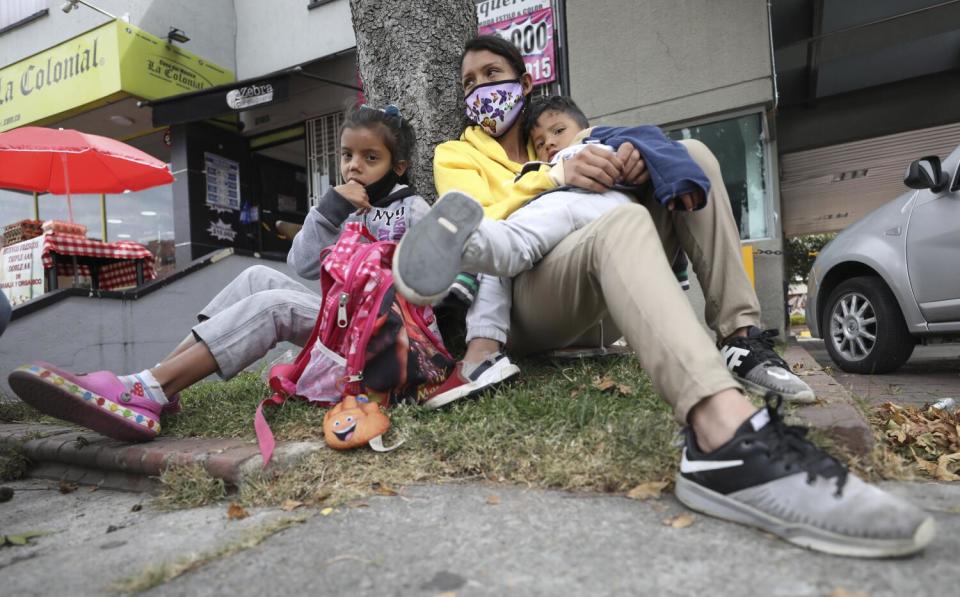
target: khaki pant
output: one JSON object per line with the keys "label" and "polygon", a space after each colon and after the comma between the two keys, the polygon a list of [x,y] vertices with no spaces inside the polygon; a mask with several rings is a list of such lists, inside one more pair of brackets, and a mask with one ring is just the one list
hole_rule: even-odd
{"label": "khaki pant", "polygon": [[741,262],[738,236],[716,160],[701,142],[685,142],[692,158],[700,164],[712,182],[707,207],[694,213],[670,213],[654,202],[620,206],[565,238],[535,268],[514,278],[510,350],[522,355],[571,345],[611,341],[623,334],[650,377],[656,390],[671,404],[679,421],[686,422],[688,411],[702,399],[726,389],[739,387],[728,371],[718,350],[699,322],[670,267],[663,248],[684,247],[703,286],[707,302],[707,323],[721,338],[743,325],[756,325],[759,320],[759,306]]}

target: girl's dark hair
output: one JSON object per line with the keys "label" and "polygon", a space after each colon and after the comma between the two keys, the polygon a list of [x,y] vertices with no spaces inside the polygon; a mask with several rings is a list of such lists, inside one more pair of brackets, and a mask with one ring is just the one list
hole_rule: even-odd
{"label": "girl's dark hair", "polygon": [[[409,167],[416,141],[415,134],[411,125],[401,114],[399,109],[392,104],[383,109],[374,108],[365,104],[361,104],[353,107],[346,115],[340,132],[346,129],[353,129],[364,128],[378,133],[391,155],[391,164],[394,168],[402,161],[406,161]],[[400,177],[400,181],[409,185],[408,171]]]}
{"label": "girl's dark hair", "polygon": [[526,71],[526,67],[519,49],[510,42],[496,35],[480,35],[470,40],[465,44],[460,63],[461,69],[466,54],[470,52],[486,50],[504,58],[512,68],[517,78],[520,78]]}

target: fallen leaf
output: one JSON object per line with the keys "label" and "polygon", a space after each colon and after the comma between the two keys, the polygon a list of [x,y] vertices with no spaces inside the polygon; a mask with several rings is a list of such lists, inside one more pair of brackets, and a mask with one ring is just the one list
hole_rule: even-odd
{"label": "fallen leaf", "polygon": [[333,507],[328,507],[324,508],[320,511],[321,515],[326,516],[330,515],[333,511]]}
{"label": "fallen leaf", "polygon": [[281,505],[281,509],[287,512],[289,512],[303,505],[303,502],[290,499],[286,499]]}
{"label": "fallen leaf", "polygon": [[379,482],[374,482],[372,485],[373,490],[378,494],[384,496],[392,497],[398,495],[398,492],[393,489],[387,485]]}
{"label": "fallen leaf", "polygon": [[329,498],[332,494],[330,490],[324,489],[317,489],[313,495],[311,499],[315,502],[322,502]]}
{"label": "fallen leaf", "polygon": [[0,535],[0,548],[6,545],[17,546],[23,546],[29,544],[30,539],[49,534],[47,531],[28,531],[20,534]]}
{"label": "fallen leaf", "polygon": [[946,454],[939,456],[936,468],[935,475],[936,479],[944,481],[955,481],[960,480],[960,475],[954,473],[949,470],[949,466],[954,463],[960,462],[960,452],[952,454]]}
{"label": "fallen leaf", "polygon": [[604,376],[604,377],[595,379],[592,384],[594,388],[602,392],[610,390],[616,387],[617,383],[609,376]]}
{"label": "fallen leaf", "polygon": [[695,516],[691,514],[682,514],[663,520],[664,524],[673,528],[678,529],[686,528],[692,525],[695,520]]}
{"label": "fallen leaf", "polygon": [[668,485],[668,481],[654,481],[639,484],[627,493],[628,498],[636,500],[646,500],[652,498],[656,499],[660,497],[662,490]]}
{"label": "fallen leaf", "polygon": [[458,597],[457,593],[453,591],[446,591],[437,594],[436,597]]}
{"label": "fallen leaf", "polygon": [[228,520],[240,520],[245,518],[249,516],[249,513],[239,504],[234,502],[229,504],[227,514]]}
{"label": "fallen leaf", "polygon": [[489,505],[498,505],[502,502],[501,501],[500,497],[496,495],[489,495],[486,499],[486,503]]}
{"label": "fallen leaf", "polygon": [[618,384],[617,388],[620,393],[625,396],[629,396],[633,395],[634,391],[633,387],[627,384]]}
{"label": "fallen leaf", "polygon": [[855,591],[846,589],[842,587],[836,587],[829,595],[829,597],[869,597],[868,593],[861,591]]}
{"label": "fallen leaf", "polygon": [[60,494],[66,494],[71,493],[77,490],[78,486],[77,484],[61,480],[59,483],[58,487]]}
{"label": "fallen leaf", "polygon": [[131,511],[132,512],[138,512],[142,510],[142,504],[136,504],[132,506]]}

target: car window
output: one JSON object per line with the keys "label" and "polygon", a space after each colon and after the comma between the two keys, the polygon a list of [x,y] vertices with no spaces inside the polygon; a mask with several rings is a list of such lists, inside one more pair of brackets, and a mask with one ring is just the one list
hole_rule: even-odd
{"label": "car window", "polygon": [[960,161],[958,161],[953,178],[953,181],[949,191],[954,192],[960,191]]}

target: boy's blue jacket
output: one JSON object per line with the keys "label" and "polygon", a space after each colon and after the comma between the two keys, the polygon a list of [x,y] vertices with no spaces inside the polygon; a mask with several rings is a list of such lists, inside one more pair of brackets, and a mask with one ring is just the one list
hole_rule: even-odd
{"label": "boy's blue jacket", "polygon": [[[640,153],[651,176],[655,199],[662,204],[666,204],[669,200],[702,189],[704,199],[709,195],[710,183],[704,172],[693,160],[683,145],[666,137],[659,127],[647,125],[635,127],[616,127],[598,126],[589,131],[586,140],[599,142],[617,149],[623,142],[630,142]],[[706,205],[704,201],[697,209]]]}

